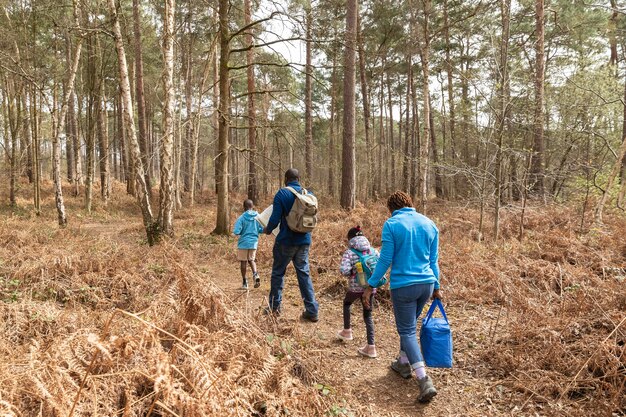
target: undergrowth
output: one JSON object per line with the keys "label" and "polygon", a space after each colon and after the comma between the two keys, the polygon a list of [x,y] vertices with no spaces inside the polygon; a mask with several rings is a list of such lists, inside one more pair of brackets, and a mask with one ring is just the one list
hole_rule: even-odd
{"label": "undergrowth", "polygon": [[[308,356],[306,346],[299,345],[293,328],[267,328],[260,319],[244,316],[210,279],[199,264],[232,256],[232,238],[211,236],[214,219],[213,206],[204,204],[177,212],[176,237],[150,249],[147,244],[133,200],[116,189],[117,196],[106,208],[97,206],[93,216],[80,211],[80,198],[68,197],[69,227],[57,229],[52,205],[46,205],[40,218],[25,210],[0,216],[0,410],[6,416],[166,415],[193,416],[222,415],[337,415],[361,412],[357,400],[325,388],[323,371]],[[477,242],[478,211],[441,202],[431,205],[428,214],[440,227],[442,284],[445,300],[453,312],[469,304],[482,313],[470,319],[451,315],[457,347],[471,350],[462,366],[517,394],[542,415],[618,415],[626,410],[626,323],[626,220],[618,215],[607,216],[605,228],[580,231],[577,210],[564,206],[530,207],[526,215],[525,238],[518,242],[519,212],[512,208],[503,209],[502,240]],[[317,292],[333,297],[341,297],[344,283],[335,274],[349,228],[359,223],[374,245],[380,246],[380,231],[387,214],[382,202],[348,212],[323,206],[319,231],[315,232],[311,261]],[[271,239],[260,241],[259,264],[269,268]],[[472,328],[481,322],[489,331],[471,341]],[[391,308],[387,290],[379,292],[380,308]],[[233,200],[234,212],[240,204]]]}

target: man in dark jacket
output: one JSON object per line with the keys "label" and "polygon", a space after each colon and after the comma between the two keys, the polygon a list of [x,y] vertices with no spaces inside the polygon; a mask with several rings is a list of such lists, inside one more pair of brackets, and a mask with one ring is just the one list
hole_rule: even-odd
{"label": "man in dark jacket", "polygon": [[[290,211],[296,198],[291,191],[282,187],[275,195],[273,202],[273,212],[263,233],[270,234],[280,223],[280,229],[273,248],[273,263],[271,277],[271,287],[269,295],[269,313],[279,314],[284,284],[284,277],[288,264],[292,261],[296,271],[300,292],[304,302],[305,311],[301,314],[303,319],[313,322],[318,322],[318,305],[310,276],[309,257],[309,250],[311,242],[311,233],[301,233],[293,231],[288,227],[286,218]],[[291,168],[285,172],[285,186],[294,188],[298,193],[302,188],[299,182],[299,173],[297,169]]]}

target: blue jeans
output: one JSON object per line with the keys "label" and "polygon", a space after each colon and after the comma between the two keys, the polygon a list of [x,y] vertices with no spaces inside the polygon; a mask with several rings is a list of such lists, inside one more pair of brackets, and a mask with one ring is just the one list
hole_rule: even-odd
{"label": "blue jeans", "polygon": [[294,246],[275,243],[273,250],[273,262],[271,278],[271,287],[269,295],[269,307],[274,311],[279,311],[282,299],[282,293],[284,285],[284,276],[288,265],[292,262],[296,271],[299,289],[304,303],[305,309],[310,315],[318,315],[318,304],[316,300],[312,282],[310,275],[309,260],[309,251],[310,245],[304,245]]}
{"label": "blue jeans", "polygon": [[397,331],[400,337],[400,350],[406,353],[410,364],[413,368],[417,367],[417,364],[424,361],[416,336],[417,320],[421,313],[424,306],[432,295],[434,288],[434,284],[416,284],[391,290],[391,296],[396,324]]}

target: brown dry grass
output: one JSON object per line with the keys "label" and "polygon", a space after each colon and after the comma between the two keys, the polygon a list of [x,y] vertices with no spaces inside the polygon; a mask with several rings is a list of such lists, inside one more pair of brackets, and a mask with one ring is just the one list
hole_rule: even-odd
{"label": "brown dry grass", "polygon": [[[62,231],[56,227],[52,204],[45,204],[43,217],[36,217],[26,208],[12,212],[3,207],[0,219],[0,318],[0,414],[19,416],[69,416],[104,415],[134,416],[145,415],[325,415],[340,412],[333,406],[344,400],[354,415],[370,415],[356,392],[338,392],[322,395],[313,383],[335,379],[333,361],[320,363],[303,342],[298,326],[274,322],[242,310],[239,303],[212,283],[212,274],[203,265],[222,265],[232,258],[232,239],[210,236],[213,224],[212,204],[176,213],[177,237],[154,248],[147,247],[133,200],[117,185],[116,198],[107,209],[97,205],[92,216],[80,212],[80,199],[67,198],[71,225]],[[626,220],[618,215],[608,216],[606,228],[578,234],[579,215],[574,209],[561,206],[532,207],[527,216],[525,241],[516,241],[518,213],[511,209],[504,210],[502,241],[478,243],[474,239],[478,215],[476,210],[435,202],[428,211],[441,230],[441,266],[446,300],[454,330],[458,373],[449,374],[462,383],[479,379],[489,394],[489,404],[475,412],[482,415],[508,415],[512,413],[551,415],[608,415],[626,410],[625,316],[626,306]],[[375,246],[380,244],[380,228],[387,215],[383,204],[361,205],[348,214],[325,203],[321,227],[315,236],[311,266],[318,291],[338,303],[344,289],[335,272],[348,228],[360,223]],[[268,270],[271,240],[261,240],[259,255],[260,267]],[[381,309],[388,311],[388,296],[381,292]],[[459,400],[479,401],[462,393]],[[19,204],[28,207],[27,192]],[[239,212],[239,200],[233,202],[234,213]]]}

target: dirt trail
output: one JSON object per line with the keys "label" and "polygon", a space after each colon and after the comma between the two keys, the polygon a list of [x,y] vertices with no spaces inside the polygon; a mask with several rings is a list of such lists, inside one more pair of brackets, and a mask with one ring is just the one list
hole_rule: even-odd
{"label": "dirt trail", "polygon": [[[502,410],[497,410],[489,397],[493,395],[505,395],[495,382],[473,376],[476,370],[472,368],[476,360],[468,348],[467,332],[455,333],[455,367],[450,370],[429,370],[439,392],[431,404],[425,406],[415,402],[418,391],[416,380],[403,380],[389,368],[389,364],[397,354],[399,342],[394,323],[393,314],[389,306],[378,306],[374,312],[374,317],[378,355],[376,359],[364,358],[357,353],[357,349],[365,344],[365,331],[359,303],[352,306],[352,326],[355,338],[350,342],[341,342],[334,336],[342,327],[342,304],[343,294],[326,294],[320,290],[321,283],[314,280],[318,301],[320,305],[320,322],[313,324],[299,319],[303,308],[294,271],[291,265],[287,272],[281,317],[274,321],[260,313],[268,298],[270,269],[264,266],[259,267],[263,283],[260,288],[242,291],[238,266],[235,262],[229,263],[222,259],[199,266],[207,277],[222,289],[228,298],[253,320],[258,320],[262,328],[267,328],[270,337],[279,337],[292,345],[296,344],[317,358],[313,372],[317,382],[329,387],[333,395],[338,399],[335,410],[338,414],[352,408],[354,399],[372,416],[397,416],[436,415],[440,416],[495,415],[509,414]],[[468,305],[463,306],[451,304],[448,315],[453,322],[461,322],[460,317],[476,317],[476,309]],[[483,338],[489,329],[475,329],[477,334],[469,336]],[[344,404],[342,398],[348,398],[348,403]]]}

